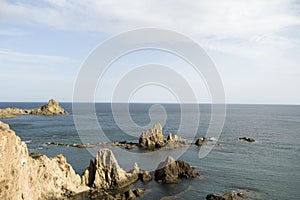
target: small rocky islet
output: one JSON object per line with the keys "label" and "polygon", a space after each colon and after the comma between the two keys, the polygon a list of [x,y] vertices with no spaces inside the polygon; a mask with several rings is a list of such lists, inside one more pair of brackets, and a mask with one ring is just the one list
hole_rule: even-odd
{"label": "small rocky islet", "polygon": [[61,115],[68,114],[59,104],[58,102],[53,99],[52,99],[48,101],[48,103],[38,108],[31,109],[31,110],[15,108],[8,108],[0,109],[0,119],[9,118],[13,118],[17,117],[21,115],[45,115],[49,116],[56,115]]}
{"label": "small rocky islet", "polygon": [[[10,129],[9,125],[0,121],[0,199],[28,199],[32,200],[39,199],[65,199],[84,192],[88,193],[88,198],[115,199],[134,199],[139,197],[144,194],[145,190],[140,188],[126,190],[126,188],[137,181],[148,182],[153,179],[158,183],[162,184],[177,183],[181,178],[190,179],[200,177],[199,173],[194,173],[194,168],[184,161],[180,160],[175,160],[170,156],[164,161],[159,164],[153,175],[148,171],[144,171],[139,168],[137,163],[134,163],[133,170],[127,172],[120,167],[112,151],[106,148],[101,148],[97,154],[95,160],[91,160],[89,165],[81,176],[76,173],[70,164],[68,164],[66,158],[61,154],[51,158],[39,153],[28,153],[27,145]],[[116,142],[107,145],[118,146],[122,146],[128,149],[139,147],[149,150],[157,150],[161,148],[174,148],[191,144],[182,139],[178,136],[170,133],[166,139],[162,132],[162,126],[156,123],[151,129],[142,132],[138,143]],[[9,118],[27,114],[38,115],[61,115],[67,113],[55,100],[51,99],[47,104],[39,108],[28,110],[13,108],[0,109],[0,118]],[[210,200],[219,199],[223,200],[232,199],[243,199],[242,192],[222,195],[216,194],[210,194],[205,198]],[[209,138],[198,138],[193,144],[200,146],[214,139]],[[84,148],[95,147],[95,144],[73,144],[74,147]],[[52,142],[50,145],[59,145]],[[68,146],[72,144],[60,144]]]}

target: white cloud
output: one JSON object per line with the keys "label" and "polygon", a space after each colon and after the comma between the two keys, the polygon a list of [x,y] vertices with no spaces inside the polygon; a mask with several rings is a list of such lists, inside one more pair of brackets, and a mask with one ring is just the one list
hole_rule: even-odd
{"label": "white cloud", "polygon": [[58,64],[71,63],[75,61],[70,58],[61,56],[54,56],[35,54],[31,54],[18,52],[5,49],[0,49],[0,60],[2,63],[7,62],[29,63],[44,64]]}
{"label": "white cloud", "polygon": [[272,0],[266,1],[256,0],[250,1],[230,0],[226,1],[208,0],[202,1],[168,0],[162,1],[158,0],[146,1],[137,0],[125,1],[110,0],[110,1],[101,0],[97,1],[90,0],[84,1],[77,1],[65,0],[61,1],[53,0],[46,0],[38,5],[19,3],[14,3],[2,1],[0,11],[2,20],[19,21],[27,23],[37,23],[62,29],[109,32],[122,31],[126,29],[142,26],[153,26],[172,29],[185,32],[189,34],[208,35],[218,35],[237,36],[259,34],[278,31],[285,27],[296,25],[300,23],[298,14],[299,6],[295,1],[289,0]]}

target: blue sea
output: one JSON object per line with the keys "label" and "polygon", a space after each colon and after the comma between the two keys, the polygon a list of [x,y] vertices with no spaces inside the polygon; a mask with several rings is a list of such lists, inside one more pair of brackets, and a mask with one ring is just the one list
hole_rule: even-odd
{"label": "blue sea", "polygon": [[[300,199],[300,106],[292,105],[227,105],[227,112],[223,130],[217,144],[209,154],[201,160],[198,156],[199,147],[192,145],[187,149],[179,159],[183,160],[196,167],[196,172],[200,173],[200,179],[183,180],[176,184],[165,185],[159,184],[154,181],[147,183],[138,182],[130,187],[142,187],[148,192],[139,199],[205,199],[206,195],[212,193],[224,193],[239,189],[248,189],[256,194],[252,199]],[[89,164],[89,160],[93,159],[93,155],[87,149],[62,146],[47,146],[45,142],[76,143],[82,143],[74,123],[71,103],[59,103],[71,114],[60,116],[37,116],[29,115],[11,119],[2,119],[3,122],[8,123],[21,139],[26,142],[29,152],[40,152],[52,157],[59,153],[66,156],[68,161],[73,167],[77,173],[82,174],[84,170]],[[106,137],[111,141],[137,141],[141,130],[136,130],[130,123],[128,129],[132,131],[132,135],[124,132],[115,121],[116,118],[124,118],[129,116],[121,112],[113,115],[111,109],[111,104],[105,103],[95,104],[97,118]],[[181,122],[180,104],[162,104],[167,114],[163,130],[166,135],[170,132],[176,134]],[[130,104],[130,117],[139,126],[148,126],[151,121],[149,110],[153,104]],[[200,120],[196,137],[205,136],[207,130],[210,123],[211,111],[211,104],[200,104]],[[83,131],[97,135],[90,141],[101,142],[102,138],[96,134],[98,130],[89,125],[91,116],[83,111],[82,116]],[[30,109],[41,106],[46,103],[0,103],[0,108],[11,107]],[[124,156],[116,156],[121,167],[127,170],[134,164]],[[252,137],[257,141],[253,143],[238,140],[238,137]],[[196,112],[192,108],[189,112],[192,119]],[[74,199],[89,199],[83,194]],[[137,148],[131,151],[138,152]],[[161,112],[156,114],[160,116]]]}

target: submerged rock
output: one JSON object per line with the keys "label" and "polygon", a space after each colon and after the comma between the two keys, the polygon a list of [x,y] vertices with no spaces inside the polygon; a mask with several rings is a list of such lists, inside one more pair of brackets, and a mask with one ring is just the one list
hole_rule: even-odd
{"label": "submerged rock", "polygon": [[197,173],[193,173],[194,169],[193,167],[192,167],[187,163],[183,161],[179,160],[175,161],[173,157],[170,156],[169,155],[165,161],[160,163],[158,167],[155,171],[155,180],[161,183],[174,183],[178,182],[178,179],[183,178],[189,179],[191,178],[195,178],[201,176]]}
{"label": "submerged rock", "polygon": [[27,200],[50,199],[61,199],[89,190],[89,187],[82,184],[80,176],[76,174],[71,165],[67,163],[66,159],[63,155],[58,155],[53,158],[49,158],[44,155],[39,155],[38,159],[34,159],[28,155],[28,150],[26,144],[21,141],[19,137],[15,135],[15,132],[11,130],[7,124],[0,122],[0,195],[0,199],[23,199]]}
{"label": "submerged rock", "polygon": [[103,148],[99,150],[96,156],[95,161],[91,161],[89,167],[85,171],[82,178],[84,183],[89,186],[98,189],[102,189],[106,190],[117,189],[125,187],[130,185],[138,180],[138,174],[134,173],[127,173],[120,167],[111,150]]}
{"label": "submerged rock", "polygon": [[240,137],[239,140],[243,140],[249,142],[255,142],[255,139],[251,138],[244,137]]}
{"label": "submerged rock", "polygon": [[208,142],[215,143],[216,141],[216,139],[212,137],[206,137],[208,138],[204,137],[200,137],[195,141],[195,145],[200,146],[201,146],[205,143],[210,143]]}
{"label": "submerged rock", "polygon": [[234,190],[230,192],[228,192],[222,195],[220,194],[210,194],[206,196],[206,200],[235,200],[252,199],[262,199],[259,193],[246,189],[237,189],[239,190]]}

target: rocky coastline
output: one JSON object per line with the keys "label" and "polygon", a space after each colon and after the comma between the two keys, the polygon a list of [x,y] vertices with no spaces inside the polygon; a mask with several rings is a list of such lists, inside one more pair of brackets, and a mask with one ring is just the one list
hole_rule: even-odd
{"label": "rocky coastline", "polygon": [[[152,180],[152,176],[150,172],[141,170],[135,162],[132,172],[126,172],[120,167],[111,150],[104,148],[100,149],[97,154],[95,160],[91,160],[89,165],[81,176],[76,174],[74,170],[63,155],[58,155],[53,158],[49,158],[43,154],[35,153],[29,154],[27,146],[6,123],[0,122],[0,146],[1,150],[0,155],[0,199],[26,199],[30,200],[47,199],[65,199],[79,194],[84,192],[88,192],[90,198],[95,198],[102,197],[105,199],[134,199],[142,195],[145,191],[141,188],[131,189],[124,192],[118,193],[113,192],[127,187],[139,180],[143,182],[148,182]],[[183,178],[195,178],[200,176],[193,173],[194,168],[183,161],[175,161],[172,157],[168,157],[166,161],[160,164],[154,174],[155,180],[159,183],[174,183]]]}
{"label": "rocky coastline", "polygon": [[[179,183],[181,179],[192,179],[200,177],[199,173],[194,173],[195,168],[184,161],[180,160],[176,160],[170,156],[160,163],[154,172],[145,171],[140,169],[137,163],[134,163],[131,171],[127,172],[120,167],[112,151],[104,147],[107,146],[119,146],[128,150],[138,148],[154,151],[164,148],[176,148],[193,144],[197,146],[216,142],[215,138],[197,138],[195,142],[187,142],[177,135],[170,133],[165,137],[162,131],[162,126],[158,123],[148,130],[142,132],[138,142],[131,142],[123,141],[119,142],[84,144],[69,144],[53,142],[46,143],[46,145],[55,145],[82,148],[93,148],[99,146],[100,148],[94,160],[91,160],[88,166],[84,171],[82,175],[77,174],[63,155],[57,155],[52,158],[37,152],[29,154],[26,144],[10,129],[9,125],[0,121],[0,199],[23,199],[27,200],[50,199],[66,199],[77,195],[81,193],[88,193],[89,198],[117,200],[135,199],[143,195],[146,191],[142,188],[133,188],[132,186],[136,181],[147,182],[154,180],[159,184],[170,184]],[[51,99],[48,103],[41,107],[30,110],[26,110],[15,108],[0,109],[0,118],[5,118],[16,117],[20,115],[61,115],[67,113],[55,100]],[[243,199],[252,191],[246,190],[236,192],[235,191],[224,194],[208,194],[206,200],[235,200]],[[250,142],[255,142],[255,139],[243,137],[238,139]]]}

